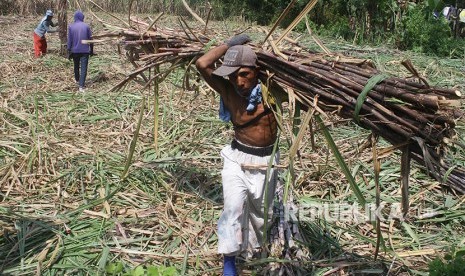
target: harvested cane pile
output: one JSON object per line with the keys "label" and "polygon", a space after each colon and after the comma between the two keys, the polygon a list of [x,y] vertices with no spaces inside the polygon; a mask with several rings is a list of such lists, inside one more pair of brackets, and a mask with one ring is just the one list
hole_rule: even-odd
{"label": "harvested cane pile", "polygon": [[[431,87],[425,82],[416,82],[384,75],[374,68],[348,62],[328,61],[320,55],[283,51],[289,58],[286,60],[264,51],[258,52],[259,64],[264,71],[273,72],[273,77],[277,82],[293,89],[300,102],[311,107],[315,97],[318,97],[318,107],[327,111],[336,111],[342,118],[353,118],[359,125],[376,133],[395,145],[402,147],[407,146],[413,158],[421,164],[425,164],[432,175],[440,181],[450,167],[442,158],[447,147],[456,134],[454,130],[457,121],[463,114],[456,107],[460,106],[461,93],[455,90],[435,87]],[[465,193],[465,169],[457,168],[452,171],[447,180],[447,184],[461,193]],[[405,66],[415,72],[411,64],[405,60]]]}
{"label": "harvested cane pile", "polygon": [[[465,169],[457,167],[449,171],[452,162],[443,158],[444,154],[456,135],[454,129],[456,122],[463,114],[459,109],[461,102],[461,93],[457,90],[430,86],[416,71],[408,60],[402,63],[412,73],[416,80],[405,79],[386,75],[371,66],[368,61],[348,58],[340,55],[326,55],[309,51],[294,43],[286,49],[278,49],[272,41],[261,46],[252,45],[257,53],[263,81],[273,80],[294,95],[297,101],[309,108],[313,108],[321,112],[335,112],[343,118],[352,119],[359,125],[384,138],[395,146],[410,153],[411,157],[421,164],[425,165],[430,175],[441,181],[448,174],[445,183],[458,192],[465,193]],[[115,31],[94,36],[97,43],[104,37],[121,38],[120,44],[124,46],[128,60],[135,66],[135,70],[112,89],[117,90],[123,87],[127,82],[139,76],[146,82],[144,88],[155,82],[160,82],[175,68],[185,68],[184,88],[191,88],[189,84],[189,71],[194,70],[192,66],[196,58],[217,43],[206,35],[206,30],[192,30],[181,17],[179,30],[155,27],[156,19],[150,24],[132,18],[128,28],[119,28]],[[159,72],[159,65],[168,65]]]}

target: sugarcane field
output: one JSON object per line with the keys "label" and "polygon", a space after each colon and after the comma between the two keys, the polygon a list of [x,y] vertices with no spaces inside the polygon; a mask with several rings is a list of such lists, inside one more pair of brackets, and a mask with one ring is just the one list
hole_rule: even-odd
{"label": "sugarcane field", "polygon": [[174,1],[64,0],[14,1],[0,0],[0,143],[0,275],[355,275],[465,275],[465,1],[395,1],[335,0],[211,1],[189,0]]}

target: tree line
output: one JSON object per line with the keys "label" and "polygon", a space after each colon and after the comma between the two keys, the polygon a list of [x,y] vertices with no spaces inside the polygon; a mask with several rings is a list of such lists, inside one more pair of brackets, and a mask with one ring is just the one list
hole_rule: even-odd
{"label": "tree line", "polygon": [[[438,13],[448,5],[460,8],[465,8],[465,0],[417,0],[413,1],[401,0],[319,0],[315,7],[308,15],[313,31],[322,35],[336,36],[357,43],[389,43],[396,47],[404,50],[408,49],[445,56],[463,56],[463,40],[460,36],[460,29],[465,36],[465,23],[456,22],[454,29],[450,28],[450,23],[444,17],[434,18],[434,12]],[[275,22],[291,0],[264,0],[260,1],[252,0],[184,0],[197,13],[201,16],[206,17],[211,7],[211,20],[226,20],[232,17],[239,18],[262,25],[269,25]],[[53,8],[57,6],[57,0],[0,0],[0,14],[17,14],[24,15],[37,14],[41,15],[48,8]],[[161,12],[168,14],[190,16],[183,4],[183,0],[135,0],[132,9],[134,13],[153,14]],[[108,12],[126,13],[130,1],[126,0],[92,0]],[[281,27],[286,27],[302,10],[309,0],[298,0],[288,14],[281,23]],[[84,10],[88,7],[97,10],[90,1],[76,0],[69,0],[70,9],[76,9],[78,4]],[[307,32],[303,22],[296,27],[297,31]]]}

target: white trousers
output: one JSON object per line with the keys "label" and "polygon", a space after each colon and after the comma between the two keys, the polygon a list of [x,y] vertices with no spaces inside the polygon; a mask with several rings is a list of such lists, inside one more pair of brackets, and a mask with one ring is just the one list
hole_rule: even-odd
{"label": "white trousers", "polygon": [[[221,154],[224,164],[222,172],[222,180],[224,204],[223,211],[218,222],[218,253],[226,255],[237,255],[247,250],[249,253],[263,244],[264,212],[265,203],[268,207],[268,221],[270,221],[272,214],[272,206],[276,188],[277,178],[277,169],[271,169],[269,175],[269,182],[265,194],[266,174],[266,169],[272,156],[262,157],[244,153],[228,145],[222,149]],[[248,165],[263,165],[262,169],[242,169],[241,164]],[[278,164],[279,160],[279,153],[277,153],[274,160],[274,164]]]}

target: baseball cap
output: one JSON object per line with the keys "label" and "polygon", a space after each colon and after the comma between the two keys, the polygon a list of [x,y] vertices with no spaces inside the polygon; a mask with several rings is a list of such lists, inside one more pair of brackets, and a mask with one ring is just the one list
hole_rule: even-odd
{"label": "baseball cap", "polygon": [[46,12],[46,16],[53,16],[53,14],[52,10],[47,10]]}
{"label": "baseball cap", "polygon": [[255,53],[250,46],[244,45],[237,45],[229,48],[226,52],[224,57],[223,64],[212,73],[212,74],[220,76],[227,76],[235,72],[241,67],[256,67],[257,65],[256,60],[257,62],[257,57]]}

